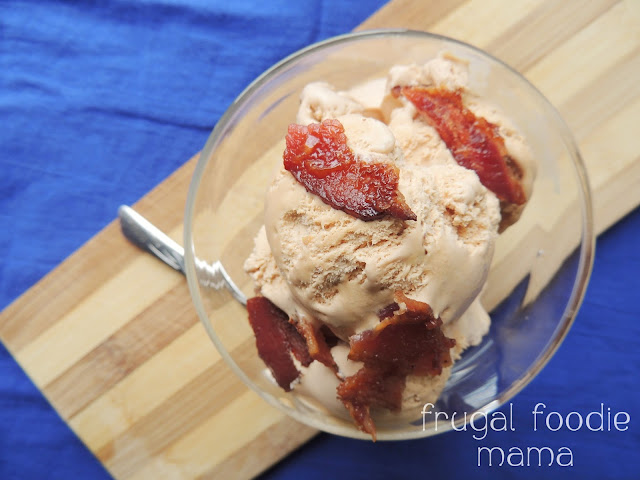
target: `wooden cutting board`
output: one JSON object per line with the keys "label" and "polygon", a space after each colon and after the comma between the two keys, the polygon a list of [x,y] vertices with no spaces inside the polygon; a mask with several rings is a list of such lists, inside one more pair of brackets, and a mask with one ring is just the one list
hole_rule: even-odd
{"label": "wooden cutting board", "polygon": [[[117,479],[170,478],[252,478],[317,433],[293,421],[271,407],[243,385],[224,364],[199,323],[183,277],[128,243],[122,236],[116,220],[0,314],[0,338],[61,415]],[[594,195],[596,227],[600,233],[640,203],[640,11],[640,4],[634,0],[555,1],[531,0],[508,2],[501,0],[393,0],[359,28],[402,27],[431,31],[463,40],[485,49],[521,71],[557,106],[577,138],[590,178]],[[186,194],[196,158],[192,159],[135,205],[136,209],[179,242]]]}

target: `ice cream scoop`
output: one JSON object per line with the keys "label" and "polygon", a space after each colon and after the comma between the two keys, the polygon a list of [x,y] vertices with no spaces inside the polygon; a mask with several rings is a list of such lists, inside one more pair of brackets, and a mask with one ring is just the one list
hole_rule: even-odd
{"label": "ice cream scoop", "polygon": [[259,236],[256,250],[246,263],[260,291],[276,282],[286,293],[275,294],[280,297],[276,303],[291,316],[326,323],[343,340],[378,323],[378,312],[393,301],[393,291],[401,290],[411,297],[428,303],[445,323],[464,312],[479,292],[486,278],[499,220],[499,203],[480,183],[474,173],[454,164],[429,167],[406,164],[388,127],[377,120],[350,115],[342,118],[347,135],[356,152],[368,160],[387,161],[402,165],[399,188],[418,217],[416,222],[404,222],[390,217],[374,222],[365,222],[327,205],[309,192],[283,169],[276,174],[265,199],[265,232]]}
{"label": "ice cream scoop", "polygon": [[[284,350],[290,348],[297,360],[288,364],[285,386],[276,369],[269,367],[281,387],[294,389],[334,412],[349,413],[360,428],[375,437],[374,419],[435,402],[447,381],[451,363],[469,346],[478,344],[491,322],[478,297],[485,283],[499,230],[516,221],[530,194],[534,170],[526,142],[498,110],[467,93],[467,71],[464,63],[443,55],[426,64],[393,67],[383,88],[358,86],[352,95],[324,83],[312,83],[303,90],[297,120],[310,124],[289,126],[283,165],[276,171],[265,197],[264,225],[244,266],[253,280],[257,296],[270,300],[290,326],[281,327]],[[293,324],[307,343],[310,355],[298,358],[299,340],[291,337]],[[359,177],[375,169],[371,184]],[[302,375],[290,382],[293,365]],[[463,150],[468,140],[470,151]]]}

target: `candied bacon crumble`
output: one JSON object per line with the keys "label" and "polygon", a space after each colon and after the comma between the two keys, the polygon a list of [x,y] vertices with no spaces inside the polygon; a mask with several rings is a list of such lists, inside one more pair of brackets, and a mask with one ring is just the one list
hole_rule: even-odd
{"label": "candied bacon crumble", "polygon": [[380,310],[378,313],[379,320],[383,320],[393,315],[400,307],[397,303],[393,302]]}
{"label": "candied bacon crumble", "polygon": [[442,322],[440,318],[436,317],[428,304],[410,299],[401,292],[396,292],[394,296],[395,304],[383,309],[380,323],[374,328],[350,337],[350,350],[348,358],[353,361],[363,362],[363,366],[356,374],[344,379],[338,387],[338,396],[350,413],[359,428],[370,435],[375,441],[376,433],[375,425],[370,416],[370,407],[376,407],[397,411],[402,407],[402,397],[407,375],[436,376],[441,374],[443,368],[452,365],[450,351],[456,341],[445,336],[441,328]]}
{"label": "candied bacon crumble", "polygon": [[495,193],[502,203],[521,205],[527,201],[521,182],[523,175],[521,167],[509,154],[505,146],[504,139],[499,135],[498,127],[485,119],[477,116],[463,104],[461,93],[443,88],[420,86],[393,87],[392,92],[396,97],[402,95],[414,105],[423,119],[435,128],[458,164],[468,169],[474,170],[485,187]]}
{"label": "candied bacon crumble", "polygon": [[257,350],[260,357],[270,370],[279,386],[286,391],[291,391],[291,383],[301,375],[291,358],[290,353],[304,366],[308,366],[313,360],[308,350],[306,342],[295,326],[291,324],[285,312],[280,309],[265,297],[254,297],[247,300],[247,308],[250,324],[255,334]]}
{"label": "candied bacon crumble", "polygon": [[342,210],[355,217],[367,221],[382,218],[385,214],[404,220],[416,220],[416,215],[407,204],[402,193],[398,190],[399,170],[395,165],[388,163],[363,161],[357,157],[348,145],[343,125],[336,119],[328,119],[319,124],[314,123],[307,126],[293,124],[289,126],[283,158],[284,167],[310,192],[318,196],[326,203],[336,209]]}
{"label": "candied bacon crumble", "polygon": [[[446,337],[441,330],[442,320],[434,315],[428,304],[410,299],[398,290],[393,297],[395,301],[379,313],[381,320],[376,327],[351,337],[348,359],[364,363],[362,367],[353,375],[342,379],[337,388],[338,397],[343,403],[359,428],[376,439],[376,428],[370,412],[371,407],[398,411],[402,405],[402,397],[407,375],[435,376],[441,374],[443,368],[452,364],[450,350],[455,344],[455,340]],[[291,354],[304,366],[309,366],[313,360],[318,360],[338,374],[338,368],[329,349],[335,344],[336,338],[325,326],[318,328],[305,321],[291,322],[285,313],[265,297],[252,297],[247,302],[249,320],[255,335],[259,356],[271,371],[278,385],[286,391],[291,391],[291,383],[301,375],[292,359]]]}
{"label": "candied bacon crumble", "polygon": [[304,320],[300,320],[295,324],[298,331],[306,341],[306,345],[311,358],[324,364],[336,373],[338,372],[338,368],[331,354],[329,344],[333,342],[327,340],[328,333],[328,329],[322,328],[317,328],[310,322]]}
{"label": "candied bacon crumble", "polygon": [[358,428],[364,432],[370,434],[373,440],[376,441],[376,427],[370,412],[371,407],[385,408],[392,411],[398,411],[402,403],[402,394],[405,387],[406,375],[395,374],[373,367],[364,366],[353,375],[344,379],[337,388],[338,398],[342,401]]}
{"label": "candied bacon crumble", "polygon": [[288,318],[287,314],[265,297],[251,297],[247,302],[247,307],[250,324],[254,332],[259,356],[271,371],[278,385],[286,391],[291,391],[290,383],[299,377],[300,373],[291,358],[290,353],[305,367],[309,366],[314,360],[321,362],[337,374],[338,368],[329,350],[337,343],[337,339],[329,329],[323,325],[318,329],[310,322],[303,320],[293,322]]}

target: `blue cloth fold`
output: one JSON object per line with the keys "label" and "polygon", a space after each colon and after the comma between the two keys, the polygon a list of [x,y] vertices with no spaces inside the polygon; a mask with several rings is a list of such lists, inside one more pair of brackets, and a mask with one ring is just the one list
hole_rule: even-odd
{"label": "blue cloth fold", "polygon": [[[0,252],[0,309],[8,305],[114,218],[119,204],[135,202],[202,148],[211,129],[231,102],[256,76],[285,56],[313,42],[350,31],[383,4],[384,0],[353,1],[315,0],[306,2],[241,0],[91,1],[32,1],[0,0]],[[476,466],[476,442],[470,433],[450,433],[419,441],[371,444],[323,434],[267,472],[263,478],[445,478],[544,478],[637,478],[640,467],[637,452],[640,445],[640,387],[637,378],[640,370],[639,285],[640,256],[634,239],[640,236],[640,211],[635,211],[602,237],[587,298],[569,336],[549,365],[513,402],[523,428],[514,434],[495,433],[488,444],[511,446],[569,445],[575,453],[574,468],[480,468]],[[28,479],[111,478],[105,470],[62,421],[4,348],[0,348],[0,479]],[[531,407],[542,401],[556,412],[589,411],[603,403],[631,414],[630,430],[623,432],[533,432],[528,425]]]}

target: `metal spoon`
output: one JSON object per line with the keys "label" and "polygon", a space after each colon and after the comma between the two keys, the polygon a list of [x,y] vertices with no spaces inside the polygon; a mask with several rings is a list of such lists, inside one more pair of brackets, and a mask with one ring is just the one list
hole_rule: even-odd
{"label": "metal spoon", "polygon": [[[118,210],[122,231],[125,237],[139,248],[153,255],[175,270],[185,275],[184,248],[174,241],[145,218],[127,205],[121,205]],[[200,285],[218,290],[226,287],[233,297],[240,303],[246,306],[246,297],[231,279],[220,260],[210,264],[200,259],[196,259],[196,268]]]}

